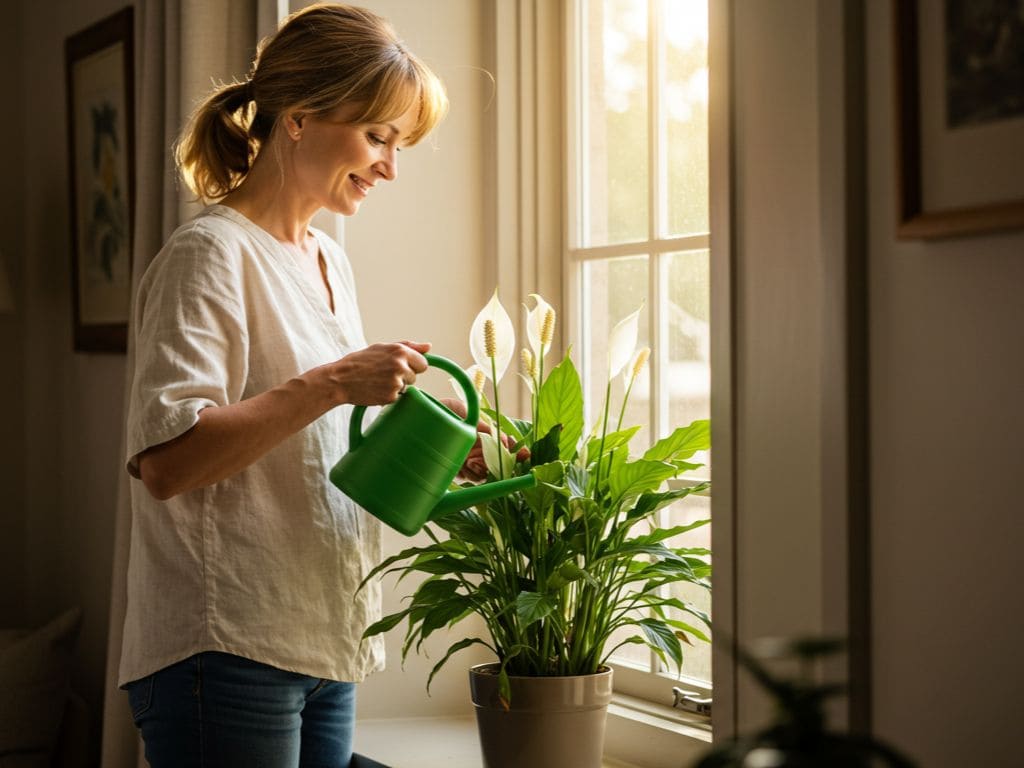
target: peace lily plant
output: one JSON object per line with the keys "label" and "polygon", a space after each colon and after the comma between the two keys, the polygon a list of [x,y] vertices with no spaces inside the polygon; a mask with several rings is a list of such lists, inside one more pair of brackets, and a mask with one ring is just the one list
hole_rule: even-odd
{"label": "peace lily plant", "polygon": [[[468,371],[477,388],[491,433],[481,436],[489,480],[534,473],[536,487],[468,509],[446,514],[425,528],[431,543],[406,549],[378,565],[366,579],[387,573],[427,575],[403,608],[368,627],[363,637],[384,633],[407,619],[403,659],[437,630],[476,614],[484,621],[487,637],[467,637],[452,644],[432,669],[426,686],[454,653],[478,643],[498,657],[500,688],[507,697],[509,676],[559,676],[595,674],[624,643],[646,644],[665,661],[681,667],[684,644],[707,640],[708,617],[691,604],[667,593],[666,586],[683,581],[708,589],[710,576],[709,551],[703,548],[669,546],[670,540],[709,521],[667,528],[658,527],[655,514],[665,506],[708,488],[706,481],[668,491],[664,481],[701,466],[688,460],[710,446],[709,424],[705,419],[674,430],[639,456],[630,455],[629,444],[641,427],[622,425],[628,398],[651,350],[637,349],[639,309],[616,325],[609,340],[608,383],[600,416],[591,430],[584,430],[584,401],[580,378],[568,354],[548,372],[544,365],[554,337],[556,311],[535,293],[525,321],[529,344],[521,350],[522,377],[532,396],[529,419],[512,418],[501,411],[497,389],[515,354],[514,325],[495,294],[473,323],[469,344],[475,363]],[[612,381],[622,374],[625,395],[617,410],[611,402]]]}

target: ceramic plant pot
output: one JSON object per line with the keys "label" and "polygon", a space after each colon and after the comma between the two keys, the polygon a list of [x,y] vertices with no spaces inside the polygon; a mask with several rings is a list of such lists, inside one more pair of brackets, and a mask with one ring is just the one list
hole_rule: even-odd
{"label": "ceramic plant pot", "polygon": [[607,669],[592,675],[557,677],[510,677],[511,699],[507,709],[499,698],[497,664],[482,664],[470,669],[470,687],[477,718],[484,768],[601,768],[607,708],[612,696],[612,670]]}

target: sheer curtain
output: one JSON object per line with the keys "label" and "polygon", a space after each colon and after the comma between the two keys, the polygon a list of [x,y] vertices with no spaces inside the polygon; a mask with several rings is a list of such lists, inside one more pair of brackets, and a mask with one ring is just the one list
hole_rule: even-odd
{"label": "sheer curtain", "polygon": [[[192,109],[214,84],[246,76],[259,39],[273,32],[287,10],[287,0],[136,0],[136,184],[132,280],[134,286],[171,232],[200,209],[188,190],[177,182],[170,148]],[[119,466],[119,480],[102,739],[102,768],[127,768],[146,765],[124,694],[116,685],[122,637],[130,523],[128,476]],[[126,374],[131,382],[133,353],[130,332]]]}

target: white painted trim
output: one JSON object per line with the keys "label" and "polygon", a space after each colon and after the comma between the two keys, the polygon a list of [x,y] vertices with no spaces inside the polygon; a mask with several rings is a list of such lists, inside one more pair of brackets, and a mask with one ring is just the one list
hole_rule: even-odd
{"label": "white painted trim", "polygon": [[736,490],[735,313],[735,287],[733,209],[734,172],[733,153],[733,92],[732,33],[733,0],[709,2],[709,160],[710,226],[714,236],[710,244],[711,318],[712,443],[714,452],[714,501],[711,539],[714,564],[712,598],[713,644],[712,673],[715,696],[713,717],[715,740],[736,736],[736,690],[737,668],[731,644],[737,632]]}
{"label": "white painted trim", "polygon": [[[561,310],[564,305],[562,257],[564,237],[563,135],[561,105],[563,99],[561,50],[562,30],[562,4],[535,0],[487,0],[485,11],[487,66],[495,80],[494,98],[488,110],[487,216],[483,294],[488,297],[496,285],[501,300],[512,319],[517,339],[525,339],[524,304],[530,293],[539,293]],[[527,394],[516,377],[506,377],[507,387],[503,383],[502,400],[509,412],[527,412]],[[559,357],[562,349],[552,348],[553,356]]]}

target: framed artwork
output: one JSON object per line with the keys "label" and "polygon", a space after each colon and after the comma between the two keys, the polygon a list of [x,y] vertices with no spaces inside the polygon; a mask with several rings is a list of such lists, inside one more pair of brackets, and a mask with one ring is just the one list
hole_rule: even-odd
{"label": "framed artwork", "polygon": [[65,43],[70,203],[73,334],[73,350],[87,352],[125,352],[131,288],[131,253],[134,193],[133,12],[130,6],[66,39]]}
{"label": "framed artwork", "polygon": [[993,0],[981,4],[973,0],[893,0],[897,177],[897,238],[924,239],[960,236],[1024,227],[1024,21],[1014,0]]}

